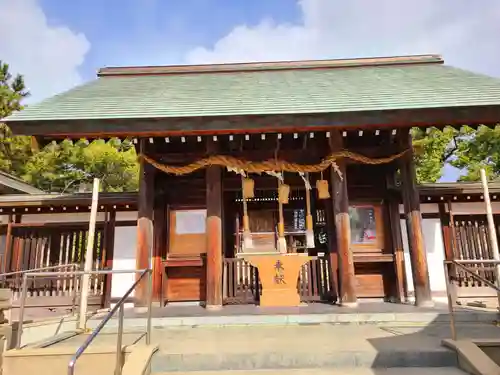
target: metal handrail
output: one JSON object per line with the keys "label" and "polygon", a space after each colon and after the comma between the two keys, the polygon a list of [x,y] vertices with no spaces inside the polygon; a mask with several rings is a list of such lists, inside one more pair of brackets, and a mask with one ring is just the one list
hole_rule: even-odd
{"label": "metal handrail", "polygon": [[[70,268],[72,273],[74,271],[81,265],[76,263],[70,263],[70,264],[41,267],[27,270],[9,272],[0,274],[0,284],[6,282],[8,276],[22,275],[30,273],[50,270],[54,270],[64,268],[68,268],[68,271],[64,272],[64,271],[60,273],[64,274],[68,274]],[[74,294],[72,302],[72,312],[74,315],[76,300],[76,294]],[[22,320],[21,314],[18,320]],[[26,295],[23,297],[26,298]],[[23,290],[22,293],[23,296]],[[24,311],[24,305],[23,308]],[[22,327],[22,322],[21,325]]]}
{"label": "metal handrail", "polygon": [[140,276],[122,297],[101,322],[87,339],[80,347],[70,361],[68,367],[68,375],[73,375],[76,362],[114,314],[119,310],[116,359],[115,370],[114,375],[120,375],[122,371],[122,361],[123,357],[122,352],[123,325],[124,315],[124,303],[128,297],[140,282],[141,282],[145,275],[149,275],[148,290],[148,310],[146,334],[146,344],[149,345],[151,338],[151,322],[152,288],[152,269],[144,269],[137,272],[141,272]]}
{"label": "metal handrail", "polygon": [[19,271],[15,271],[6,273],[0,273],[0,278],[10,276],[21,274],[36,272],[44,271],[49,270],[62,268],[71,267],[80,267],[80,264],[74,263],[69,264],[43,267],[32,269]]}
{"label": "metal handrail", "polygon": [[152,269],[143,269],[141,270],[108,270],[57,272],[36,272],[24,273],[23,278],[22,291],[20,307],[16,349],[20,348],[22,336],[24,311],[27,292],[28,277],[47,276],[54,276],[67,275],[82,276],[88,274],[115,274],[140,273],[140,277],[128,290],[109,313],[105,317],[88,338],[78,350],[71,360],[68,366],[68,374],[74,374],[74,367],[77,360],[94,339],[104,326],[112,317],[119,308],[119,323],[117,339],[117,360],[115,370],[115,375],[120,375],[122,368],[122,351],[121,347],[122,343],[124,311],[123,308],[126,300],[130,294],[144,277],[147,274],[149,274],[149,279],[147,285],[147,303],[148,307],[147,316],[146,339],[146,344],[149,345],[151,341],[151,324],[152,302]]}
{"label": "metal handrail", "polygon": [[450,318],[450,326],[452,339],[456,341],[457,337],[455,319],[452,299],[449,273],[448,266],[453,265],[457,267],[473,277],[475,279],[481,282],[490,287],[500,294],[500,285],[498,286],[492,283],[483,277],[478,274],[473,270],[463,265],[466,264],[476,264],[480,265],[485,264],[500,265],[500,260],[444,260],[444,272],[445,276],[447,297],[448,307]]}

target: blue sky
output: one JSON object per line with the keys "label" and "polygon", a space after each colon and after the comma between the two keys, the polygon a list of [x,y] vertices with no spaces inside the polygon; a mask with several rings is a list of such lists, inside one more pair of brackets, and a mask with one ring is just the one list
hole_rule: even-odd
{"label": "blue sky", "polygon": [[211,45],[228,33],[235,25],[244,24],[254,25],[259,23],[263,18],[271,18],[277,22],[296,22],[300,16],[299,8],[294,1],[286,0],[217,0],[80,0],[63,1],[58,0],[41,0],[40,3],[50,23],[54,25],[70,25],[73,29],[84,33],[92,46],[85,58],[85,62],[79,69],[84,79],[94,78],[98,67],[114,65],[145,65],[185,63],[184,57],[192,47]]}
{"label": "blue sky", "polygon": [[[24,74],[32,95],[31,101],[38,101],[95,78],[95,73],[99,67],[118,65],[152,65],[337,58],[433,53],[442,54],[447,64],[481,73],[500,77],[500,44],[497,39],[500,34],[500,1],[438,0],[240,0],[0,0],[0,58],[10,63],[12,70]],[[446,180],[454,180],[458,172],[446,170]]]}

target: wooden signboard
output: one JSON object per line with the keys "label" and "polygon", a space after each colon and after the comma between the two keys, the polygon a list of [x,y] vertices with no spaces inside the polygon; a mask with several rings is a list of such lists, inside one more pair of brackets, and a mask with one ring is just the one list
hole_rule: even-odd
{"label": "wooden signboard", "polygon": [[206,265],[203,257],[206,252],[207,247],[206,238],[206,210],[202,209],[184,209],[180,210],[172,210],[170,214],[169,245],[167,259],[164,263],[165,271],[165,278],[166,298],[169,302],[192,301],[204,301],[206,297]]}
{"label": "wooden signboard", "polygon": [[202,209],[192,209],[190,210],[172,210],[170,213],[170,239],[168,255],[179,257],[199,256],[202,254],[206,253],[206,210]]}

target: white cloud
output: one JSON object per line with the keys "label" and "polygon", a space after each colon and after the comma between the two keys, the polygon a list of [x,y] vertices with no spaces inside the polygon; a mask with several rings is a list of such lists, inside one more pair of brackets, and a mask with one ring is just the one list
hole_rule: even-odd
{"label": "white cloud", "polygon": [[0,0],[0,59],[10,64],[12,72],[23,74],[32,95],[29,101],[36,101],[68,89],[78,84],[82,81],[77,69],[83,62],[86,54],[90,48],[90,43],[83,34],[74,32],[65,26],[52,26],[48,24],[47,19],[37,0]]}
{"label": "white cloud", "polygon": [[336,0],[300,0],[302,19],[298,24],[279,24],[268,18],[253,26],[238,25],[210,48],[198,47],[189,52],[186,57],[187,63],[210,63],[328,58],[337,58],[429,53],[441,53],[448,64],[500,77],[500,44],[498,40],[500,33],[500,0],[484,0],[473,2],[469,0]]}

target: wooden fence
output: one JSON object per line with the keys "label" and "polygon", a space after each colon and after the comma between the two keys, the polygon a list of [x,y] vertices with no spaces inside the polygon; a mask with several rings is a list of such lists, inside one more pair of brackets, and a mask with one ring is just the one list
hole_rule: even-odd
{"label": "wooden fence", "polygon": [[[452,242],[453,258],[460,260],[486,260],[493,259],[493,255],[491,250],[490,239],[488,229],[488,223],[486,217],[482,215],[476,215],[472,216],[455,216],[453,223],[454,228]],[[491,289],[481,283],[463,271],[456,269],[451,276],[458,286],[467,294],[466,289],[478,288]],[[480,275],[495,284],[495,274],[493,266],[483,265],[470,265],[466,264],[465,266],[474,270]],[[500,232],[500,224],[496,218],[497,236]]]}
{"label": "wooden fence", "polygon": [[[258,303],[261,292],[261,284],[259,279],[258,270],[242,258],[225,258],[223,269],[223,299],[225,304],[254,304]],[[331,300],[333,293],[333,280],[331,276],[330,260],[325,255],[309,262],[301,268],[297,286],[302,302],[319,302]]]}
{"label": "wooden fence", "polygon": [[[34,224],[13,224],[10,236],[7,240],[5,250],[0,259],[0,273],[8,273],[52,266],[60,266],[76,264],[78,268],[83,268],[88,236],[88,223],[45,223],[40,225]],[[29,278],[28,289],[28,297],[71,297],[80,291],[80,278],[69,276],[43,277]],[[93,252],[94,269],[104,269],[106,264],[106,242],[104,226],[101,222],[96,228]],[[18,299],[21,291],[22,275],[3,276],[0,280],[1,286],[11,288],[14,294],[14,299]],[[100,300],[104,291],[105,275],[91,276],[90,291],[90,296]],[[70,267],[57,269],[59,271],[70,271]],[[69,300],[61,303],[70,304]]]}

